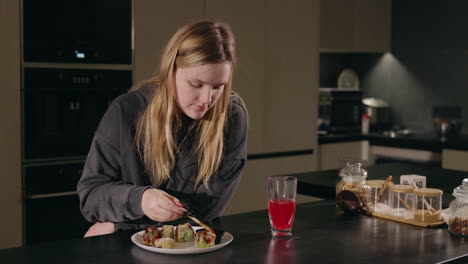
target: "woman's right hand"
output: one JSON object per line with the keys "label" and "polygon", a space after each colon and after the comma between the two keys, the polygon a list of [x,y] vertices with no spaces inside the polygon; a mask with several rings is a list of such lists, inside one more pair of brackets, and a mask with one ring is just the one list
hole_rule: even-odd
{"label": "woman's right hand", "polygon": [[183,216],[186,211],[183,206],[178,199],[161,190],[152,188],[144,191],[141,204],[144,214],[154,221],[162,222],[166,222],[175,220]]}

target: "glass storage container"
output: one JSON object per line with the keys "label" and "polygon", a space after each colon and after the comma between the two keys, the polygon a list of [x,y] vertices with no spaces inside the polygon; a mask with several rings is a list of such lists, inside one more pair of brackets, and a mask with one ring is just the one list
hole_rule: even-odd
{"label": "glass storage container", "polygon": [[366,193],[365,191],[366,202],[365,206],[366,211],[371,212],[384,213],[384,214],[388,213],[389,209],[390,209],[389,204],[389,190],[388,186],[391,186],[391,183],[388,183],[384,180],[367,180],[366,183]]}
{"label": "glass storage container", "polygon": [[336,195],[338,195],[341,191],[345,190],[354,192],[360,199],[361,203],[365,205],[365,184],[367,175],[367,171],[362,168],[363,163],[359,161],[347,161],[345,167],[341,169],[339,175],[341,179],[336,185]]}
{"label": "glass storage container", "polygon": [[391,208],[389,214],[393,216],[405,219],[412,219],[414,214],[414,198],[413,187],[409,185],[396,184],[396,185],[391,186],[389,193],[389,200],[390,204],[389,204]]}
{"label": "glass storage container", "polygon": [[450,203],[448,212],[449,216],[449,220],[448,231],[452,234],[464,236],[468,236],[468,178],[465,178],[460,186],[454,188],[453,195],[456,199]]}
{"label": "glass storage container", "polygon": [[415,198],[415,203],[414,220],[419,222],[430,223],[439,222],[441,219],[442,201],[442,197],[443,191],[439,189],[427,188],[418,188],[413,191]]}

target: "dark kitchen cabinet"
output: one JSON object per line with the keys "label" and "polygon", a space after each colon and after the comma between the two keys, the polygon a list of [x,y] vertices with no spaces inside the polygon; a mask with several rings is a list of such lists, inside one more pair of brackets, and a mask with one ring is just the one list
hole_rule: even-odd
{"label": "dark kitchen cabinet", "polygon": [[452,2],[442,1],[417,1],[393,0],[393,32],[396,36],[393,36],[392,48],[395,52],[432,53],[432,52],[445,54],[450,53],[455,54],[459,52],[465,53],[468,49],[468,18],[466,14],[468,7],[468,1],[456,1]]}
{"label": "dark kitchen cabinet", "polygon": [[391,22],[392,0],[320,0],[320,52],[385,52],[390,51],[391,35]]}

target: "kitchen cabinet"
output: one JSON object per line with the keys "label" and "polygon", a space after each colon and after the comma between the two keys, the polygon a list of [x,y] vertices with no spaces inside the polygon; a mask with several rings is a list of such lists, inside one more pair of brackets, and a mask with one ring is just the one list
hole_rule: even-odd
{"label": "kitchen cabinet", "polygon": [[150,77],[159,61],[159,54],[172,34],[182,25],[189,21],[200,18],[207,18],[228,23],[235,32],[238,62],[234,76],[234,90],[240,94],[247,104],[250,118],[249,127],[249,154],[310,150],[316,147],[316,130],[318,87],[318,1],[297,0],[285,2],[280,0],[268,1],[229,0],[225,1],[205,0],[187,1],[151,1],[135,0],[135,43],[134,68],[135,80],[140,81]]}
{"label": "kitchen cabinet", "polygon": [[21,169],[21,133],[20,108],[21,104],[20,89],[21,84],[20,59],[20,3],[16,0],[0,0],[0,29],[3,41],[0,42],[0,72],[0,80],[2,88],[2,94],[0,97],[0,119],[2,119],[0,133],[0,166],[1,170],[0,177],[0,185],[2,189],[0,193],[0,210],[2,213],[2,218],[0,228],[0,248],[8,248],[22,246],[22,210]]}
{"label": "kitchen cabinet", "polygon": [[316,145],[316,134],[318,71],[318,2],[305,0],[285,1],[278,0],[272,1],[241,1],[235,0],[225,1],[207,0],[206,11],[207,16],[216,20],[224,21],[231,25],[236,35],[238,54],[238,66],[234,78],[234,89],[245,99],[249,112],[250,119],[249,140],[249,153],[268,153],[314,149]]}
{"label": "kitchen cabinet", "polygon": [[367,140],[361,141],[355,141],[323,144],[320,144],[318,150],[318,170],[341,169],[345,164],[345,160],[359,160],[368,161],[369,157],[369,144]]}
{"label": "kitchen cabinet", "polygon": [[442,167],[446,169],[451,169],[455,170],[468,171],[468,151],[451,149],[443,149],[442,154]]}
{"label": "kitchen cabinet", "polygon": [[391,35],[391,18],[392,0],[320,0],[320,52],[385,52],[390,51]]}
{"label": "kitchen cabinet", "polygon": [[[266,180],[268,176],[277,175],[284,175],[296,173],[313,171],[315,169],[315,165],[310,162],[313,158],[314,155],[305,155],[301,156],[295,156],[274,158],[249,160],[242,176],[240,184],[236,193],[230,202],[223,215],[228,215],[257,210],[266,209],[267,205]],[[318,198],[307,196],[297,195],[297,203],[317,201]]]}
{"label": "kitchen cabinet", "polygon": [[159,71],[160,55],[168,40],[175,32],[180,27],[190,21],[202,18],[204,13],[203,7],[204,5],[204,0],[197,0],[185,1],[183,0],[161,1],[134,0],[133,9],[134,7],[134,59],[134,81],[137,83],[150,78]]}

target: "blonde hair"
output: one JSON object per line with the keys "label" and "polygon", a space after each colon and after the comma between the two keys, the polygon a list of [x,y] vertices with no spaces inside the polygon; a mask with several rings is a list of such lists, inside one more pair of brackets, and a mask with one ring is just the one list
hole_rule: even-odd
{"label": "blonde hair", "polygon": [[227,62],[231,64],[231,72],[228,82],[224,88],[223,93],[216,104],[210,108],[202,119],[194,121],[189,131],[195,133],[195,153],[198,158],[198,174],[195,181],[195,187],[202,182],[208,187],[209,180],[218,168],[222,158],[224,133],[231,91],[233,70],[235,62],[235,43],[233,34],[230,28],[225,24],[202,20],[185,25],[176,32],[165,47],[161,60],[159,76],[144,82],[140,87],[151,84],[156,88],[148,106],[141,116],[136,127],[135,144],[138,152],[142,158],[146,170],[153,178],[153,185],[158,186],[170,179],[170,174],[174,167],[176,156],[179,151],[176,137],[182,126],[183,114],[176,104],[174,73],[178,67],[190,67],[213,63],[222,63]]}

